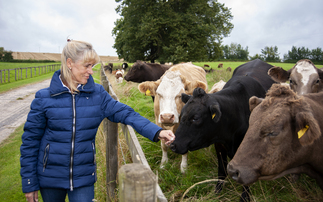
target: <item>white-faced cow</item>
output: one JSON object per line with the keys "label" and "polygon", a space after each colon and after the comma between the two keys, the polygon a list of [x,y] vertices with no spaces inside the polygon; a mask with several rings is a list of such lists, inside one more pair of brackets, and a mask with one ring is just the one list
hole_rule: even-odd
{"label": "white-faced cow", "polygon": [[125,80],[134,82],[139,83],[146,81],[156,81],[171,67],[168,65],[166,65],[154,63],[147,63],[138,60],[137,62],[133,64],[133,65],[128,72],[124,77]]}
{"label": "white-faced cow", "polygon": [[322,135],[323,127],[323,106],[322,102],[323,98],[323,92],[300,96],[284,85],[274,84],[267,94],[266,99],[261,99],[256,97],[252,97],[249,102],[251,111],[252,110],[249,123],[249,128],[243,140],[234,157],[228,165],[228,172],[234,180],[242,184],[247,185],[251,184],[258,180],[273,180],[288,174],[297,174],[304,173],[315,179],[323,191],[323,139]]}
{"label": "white-faced cow", "polygon": [[115,77],[116,81],[118,84],[123,82],[123,80],[124,70],[122,69],[118,69],[115,74]]}
{"label": "white-faced cow", "polygon": [[269,70],[268,73],[275,81],[280,82],[285,82],[289,80],[291,89],[293,90],[300,95],[303,95],[309,93],[315,93],[323,90],[323,72],[322,70],[317,68],[310,60],[306,59],[303,59],[298,61],[294,67],[287,71],[283,69],[280,67],[274,67]]}
{"label": "white-faced cow", "polygon": [[[181,94],[183,93],[192,94],[193,90],[198,87],[207,90],[206,72],[202,68],[194,65],[190,63],[182,63],[184,64],[173,65],[158,81],[152,82],[144,82],[138,85],[139,90],[147,95],[151,95],[155,96],[154,105],[155,120],[158,125],[165,129],[170,129],[175,133],[179,123],[181,109],[183,108],[184,104],[181,99]],[[161,167],[168,161],[167,152],[168,148],[162,140],[161,142],[163,154],[162,156]],[[187,165],[187,154],[183,153],[181,165],[181,172],[184,173],[186,169]]]}
{"label": "white-faced cow", "polygon": [[[199,88],[195,89],[192,96],[182,94],[182,100],[186,103],[183,108],[181,114],[181,119],[180,124],[175,134],[175,141],[171,144],[171,148],[174,152],[182,154],[192,151],[207,147],[214,144],[218,160],[218,178],[224,180],[227,175],[226,169],[227,167],[227,157],[232,158],[240,144],[247,130],[250,113],[249,106],[249,98],[253,96],[265,97],[266,92],[274,82],[267,73],[272,66],[260,60],[255,60],[244,64],[236,68],[231,79],[225,85],[222,90],[208,95],[204,90]],[[245,185],[244,190],[241,196],[241,201],[249,200],[249,187]],[[216,186],[216,192],[221,192],[223,185],[223,181],[219,181]]]}

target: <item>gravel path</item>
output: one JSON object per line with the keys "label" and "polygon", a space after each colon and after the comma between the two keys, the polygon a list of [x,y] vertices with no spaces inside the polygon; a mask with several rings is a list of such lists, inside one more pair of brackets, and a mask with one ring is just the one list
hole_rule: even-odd
{"label": "gravel path", "polygon": [[0,96],[1,115],[0,118],[0,143],[6,139],[14,130],[26,121],[27,115],[30,109],[30,105],[35,96],[35,93],[39,90],[43,88],[49,87],[50,79],[43,81],[38,83],[25,86],[5,93],[1,93]]}

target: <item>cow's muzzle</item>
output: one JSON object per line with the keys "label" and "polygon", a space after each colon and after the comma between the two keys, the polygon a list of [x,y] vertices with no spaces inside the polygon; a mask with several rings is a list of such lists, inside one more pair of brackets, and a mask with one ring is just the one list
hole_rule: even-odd
{"label": "cow's muzzle", "polygon": [[232,163],[232,161],[228,164],[227,168],[228,176],[229,174],[232,178],[234,180],[241,184],[245,185],[249,185],[257,181],[258,177],[257,173],[251,168],[250,167],[242,166],[237,166]]}
{"label": "cow's muzzle", "polygon": [[176,145],[173,143],[170,144],[170,149],[174,152],[176,152]]}
{"label": "cow's muzzle", "polygon": [[175,118],[174,114],[169,113],[165,113],[160,115],[160,119],[161,123],[166,124],[173,124],[175,120]]}

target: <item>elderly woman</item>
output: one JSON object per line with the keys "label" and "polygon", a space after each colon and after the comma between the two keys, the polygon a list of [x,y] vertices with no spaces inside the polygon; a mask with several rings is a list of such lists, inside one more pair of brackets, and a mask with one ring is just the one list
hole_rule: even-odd
{"label": "elderly woman", "polygon": [[169,145],[175,137],[171,131],[163,129],[141,116],[130,107],[113,99],[104,89],[101,85],[94,83],[92,76],[93,72],[92,67],[99,62],[99,56],[88,42],[69,40],[62,53],[61,69],[55,72],[52,78],[50,86],[37,92],[26,121],[22,137],[21,154],[21,166],[22,188],[28,202],[38,201],[38,190],[40,190],[44,202],[59,201],[64,201],[67,194],[70,202],[91,202],[94,198],[94,184],[96,180],[95,139],[98,127],[103,119],[107,117],[111,122],[119,122],[130,125],[139,133],[152,141],[156,142],[160,139],[165,139]]}

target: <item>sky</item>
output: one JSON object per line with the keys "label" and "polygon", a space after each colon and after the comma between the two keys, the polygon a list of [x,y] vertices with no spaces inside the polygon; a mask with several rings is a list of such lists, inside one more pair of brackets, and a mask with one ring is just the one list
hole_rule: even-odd
{"label": "sky", "polygon": [[[120,18],[114,9],[119,5],[113,0],[0,0],[0,47],[4,47],[5,50],[16,52],[34,52],[61,53],[66,43],[67,39],[81,40],[90,42],[99,55],[106,56],[117,56],[116,50],[113,48],[114,40],[112,33],[116,20]],[[309,48],[311,50],[319,47],[323,49],[323,1],[319,0],[217,0],[232,10],[230,10],[233,16],[232,22],[234,27],[229,36],[223,39],[223,45],[229,45],[232,43],[240,44],[244,49],[248,47],[250,57],[261,53],[261,49],[272,46],[277,46],[281,58],[291,50],[292,46]]]}

